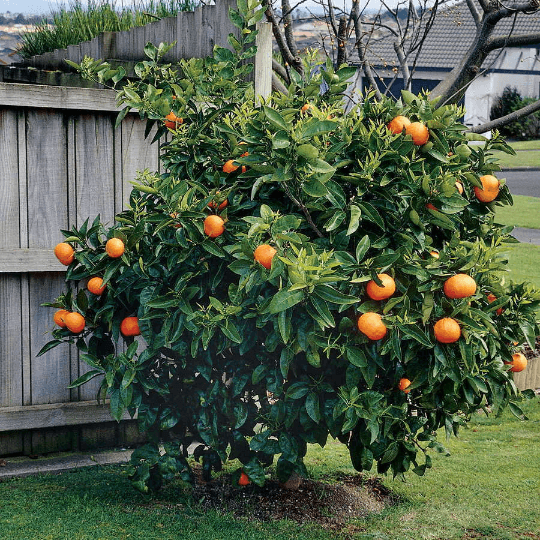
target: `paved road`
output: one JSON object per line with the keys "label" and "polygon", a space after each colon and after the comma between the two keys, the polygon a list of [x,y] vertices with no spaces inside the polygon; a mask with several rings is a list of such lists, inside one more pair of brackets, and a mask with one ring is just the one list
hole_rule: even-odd
{"label": "paved road", "polygon": [[539,154],[539,168],[535,169],[502,171],[496,174],[501,178],[506,178],[507,184],[510,190],[513,195],[523,195],[527,196],[540,197],[540,151]]}

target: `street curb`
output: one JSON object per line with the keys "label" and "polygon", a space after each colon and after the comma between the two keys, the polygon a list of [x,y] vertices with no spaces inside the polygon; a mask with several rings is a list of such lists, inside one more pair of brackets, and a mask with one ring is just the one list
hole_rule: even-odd
{"label": "street curb", "polygon": [[57,474],[84,467],[91,467],[101,465],[123,464],[128,462],[132,454],[133,450],[118,450],[114,451],[97,452],[92,454],[84,453],[72,454],[59,457],[46,457],[34,459],[26,457],[0,460],[0,461],[6,465],[0,466],[0,482],[10,479],[23,477],[40,474]]}

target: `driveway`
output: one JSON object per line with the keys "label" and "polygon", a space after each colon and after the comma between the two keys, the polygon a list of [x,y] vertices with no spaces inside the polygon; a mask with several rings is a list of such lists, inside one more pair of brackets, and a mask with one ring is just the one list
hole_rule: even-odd
{"label": "driveway", "polygon": [[500,178],[505,178],[510,191],[514,195],[522,195],[536,197],[540,197],[540,151],[539,154],[539,168],[519,170],[515,169],[504,171],[495,174]]}

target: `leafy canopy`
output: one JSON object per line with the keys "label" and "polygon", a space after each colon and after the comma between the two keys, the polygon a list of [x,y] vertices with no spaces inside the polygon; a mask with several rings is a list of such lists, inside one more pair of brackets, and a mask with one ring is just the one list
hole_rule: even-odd
{"label": "leafy canopy", "polygon": [[[245,62],[254,54],[255,24],[262,14],[254,0],[246,1],[230,14],[240,33],[228,38],[232,50],[216,47],[212,58],[184,60],[176,67],[160,64],[168,46],[146,46],[147,60],[136,67],[137,78],[119,89],[120,119],[131,109],[137,109],[162,145],[163,174],[141,171],[133,184],[129,205],[109,228],[96,219],[64,233],[77,252],[67,272],[68,290],[53,305],[84,314],[87,324],[80,336],[59,328],[43,352],[61,342],[74,341],[92,370],[73,383],[74,387],[103,373],[102,391],[109,396],[113,417],[137,412],[141,428],[149,433],[149,443],[132,454],[132,478],[138,490],[156,489],[175,474],[192,479],[186,451],[193,442],[207,478],[228,459],[238,459],[252,482],[264,484],[266,467],[277,457],[276,472],[283,481],[294,471],[306,475],[303,460],[308,443],[325,444],[329,435],[347,445],[355,469],[401,474],[411,469],[422,475],[430,465],[429,448],[445,451],[434,434],[442,425],[450,435],[476,410],[489,404],[496,413],[509,405],[518,416],[520,397],[506,363],[525,341],[532,345],[538,332],[535,316],[540,294],[527,284],[511,284],[505,278],[505,243],[512,241],[511,229],[494,223],[494,205],[513,203],[504,181],[493,203],[478,202],[474,193],[482,175],[498,172],[492,149],[512,150],[496,135],[481,146],[468,145],[471,137],[460,122],[463,110],[404,92],[401,101],[375,101],[369,93],[353,105],[343,95],[354,69],[308,59],[305,79],[296,75],[287,95],[275,94],[259,105],[246,76],[253,66]],[[409,135],[391,133],[386,124],[398,114],[428,126],[430,142],[417,147]],[[446,278],[458,273],[469,274],[478,286],[468,298],[448,299],[442,290]],[[396,292],[388,299],[374,302],[366,294],[366,283],[385,272],[395,280]],[[384,338],[372,341],[356,328],[360,314],[378,313],[388,330]],[[433,323],[446,316],[457,320],[462,336],[454,343],[442,344],[434,338]],[[118,82],[124,74],[87,58],[78,69],[88,75]],[[108,288],[100,297],[76,290],[77,283],[95,275],[102,276]],[[137,316],[143,338],[121,338],[118,327],[125,316]],[[218,213],[225,222],[225,232],[213,239],[204,233],[204,219]],[[105,240],[118,236],[127,244],[123,257],[112,261],[104,251]],[[263,243],[277,249],[268,270],[254,259],[254,250]],[[184,121],[173,129],[166,128],[163,120],[171,111]],[[398,387],[402,377],[412,381],[407,393]],[[223,164],[233,159],[234,172],[223,172]],[[167,441],[160,453],[159,440]]]}

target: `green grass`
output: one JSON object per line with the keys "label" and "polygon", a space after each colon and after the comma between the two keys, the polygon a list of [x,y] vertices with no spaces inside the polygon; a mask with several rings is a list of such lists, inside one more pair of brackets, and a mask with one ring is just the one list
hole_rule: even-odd
{"label": "green grass", "polygon": [[496,206],[496,219],[498,223],[520,227],[540,229],[540,198],[517,195],[513,196],[514,203],[513,206]]}
{"label": "green grass", "polygon": [[517,152],[515,156],[510,155],[503,152],[496,151],[492,154],[501,161],[499,164],[503,170],[509,168],[517,168],[540,167],[540,153],[537,151],[540,150],[540,140],[534,140],[530,141],[520,141],[510,142],[510,146]]}
{"label": "green grass", "polygon": [[117,7],[115,0],[89,0],[84,3],[80,0],[69,0],[69,4],[60,3],[42,23],[36,27],[35,31],[24,33],[22,37],[22,46],[18,54],[26,58],[90,40],[105,31],[117,31],[128,30],[136,26],[141,26],[158,19],[177,15],[179,12],[191,10],[200,2],[196,0],[137,0],[133,5]]}
{"label": "green grass", "polygon": [[508,273],[503,274],[508,276],[508,278],[517,283],[526,281],[531,283],[540,288],[540,273],[538,270],[540,267],[540,246],[524,243],[508,244]]}
{"label": "green grass", "polygon": [[[404,481],[384,477],[384,484],[399,496],[399,503],[380,514],[353,521],[355,527],[340,538],[391,540],[490,538],[494,540],[540,538],[540,402],[538,398],[523,405],[530,420],[523,422],[506,413],[499,419],[478,414],[459,437],[444,442],[452,455],[433,454],[433,468],[422,478],[409,473]],[[336,533],[287,521],[260,523],[253,520],[235,518],[228,513],[202,512],[195,501],[190,501],[180,483],[174,483],[152,498],[144,496],[133,490],[119,467],[96,467],[53,476],[47,475],[0,482],[2,509],[0,516],[0,538],[19,540],[156,539],[226,540],[281,539],[311,540],[339,538]],[[311,445],[305,461],[313,478],[337,478],[339,474],[353,473],[344,445],[331,442],[323,449]]]}

